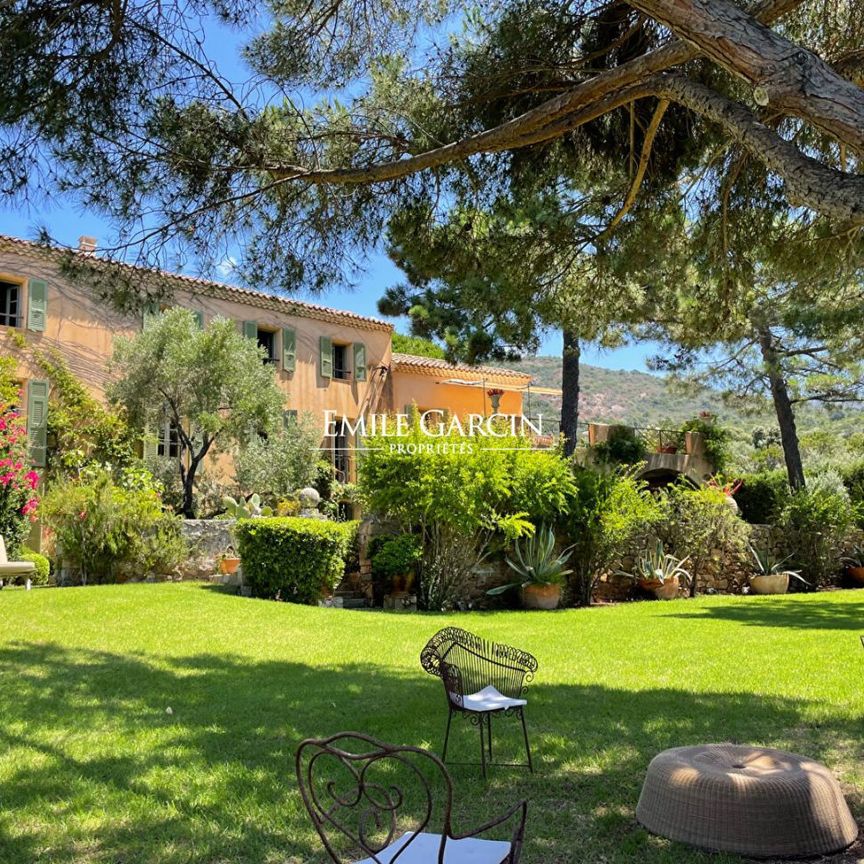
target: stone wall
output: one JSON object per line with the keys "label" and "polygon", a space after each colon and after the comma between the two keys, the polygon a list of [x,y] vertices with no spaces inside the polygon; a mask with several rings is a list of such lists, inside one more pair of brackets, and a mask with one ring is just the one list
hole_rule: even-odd
{"label": "stone wall", "polygon": [[218,576],[218,565],[220,557],[227,547],[235,545],[232,530],[236,520],[231,519],[187,520],[183,522],[182,533],[190,545],[190,558],[180,567],[180,576],[185,579],[212,579]]}
{"label": "stone wall", "polygon": [[[708,560],[702,564],[698,577],[697,594],[713,593],[732,594],[742,593],[753,570],[746,556],[737,560],[721,549],[716,549],[711,552]],[[641,596],[641,593],[627,577],[616,575],[616,571],[631,572],[639,556],[654,542],[653,538],[646,537],[634,543],[631,549],[600,579],[594,593],[595,600],[610,602],[631,599]],[[776,530],[771,525],[751,525],[750,542],[757,548],[770,548],[775,555],[780,555],[780,538]],[[681,584],[680,594],[685,597],[689,592],[689,586]]]}

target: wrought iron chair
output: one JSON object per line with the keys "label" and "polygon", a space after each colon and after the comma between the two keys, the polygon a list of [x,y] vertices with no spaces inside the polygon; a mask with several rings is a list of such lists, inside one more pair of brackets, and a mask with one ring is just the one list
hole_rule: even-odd
{"label": "wrought iron chair", "polygon": [[[432,754],[416,747],[390,745],[360,733],[343,732],[324,739],[307,739],[300,744],[296,756],[296,771],[303,802],[331,860],[340,864],[518,864],[522,849],[528,802],[522,801],[474,831],[456,835],[451,824],[453,785],[444,763]],[[477,835],[510,822],[513,826],[509,841],[480,839]],[[442,825],[440,835],[425,832],[432,822]]]}
{"label": "wrought iron chair", "polygon": [[442,679],[448,706],[448,716],[442,758],[445,763],[453,714],[458,713],[479,727],[482,771],[485,778],[487,762],[492,765],[492,716],[497,713],[506,716],[517,714],[521,723],[528,763],[510,767],[526,767],[533,773],[533,765],[524,712],[527,701],[524,697],[525,691],[537,671],[538,662],[531,654],[511,646],[490,642],[459,628],[450,627],[441,630],[432,637],[421,652],[420,661],[425,671]]}

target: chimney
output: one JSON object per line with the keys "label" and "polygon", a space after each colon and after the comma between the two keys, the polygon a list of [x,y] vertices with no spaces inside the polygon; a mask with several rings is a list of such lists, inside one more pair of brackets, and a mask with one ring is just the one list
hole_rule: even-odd
{"label": "chimney", "polygon": [[78,251],[87,254],[92,254],[96,252],[97,246],[97,239],[92,236],[83,235],[79,237]]}

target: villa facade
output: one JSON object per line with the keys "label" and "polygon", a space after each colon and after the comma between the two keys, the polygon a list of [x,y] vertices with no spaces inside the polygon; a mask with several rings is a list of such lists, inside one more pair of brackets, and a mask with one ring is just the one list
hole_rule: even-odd
{"label": "villa facade", "polygon": [[[343,479],[352,479],[355,468],[351,455],[355,442],[342,434],[328,435],[324,417],[349,420],[351,426],[367,414],[436,410],[451,416],[521,414],[523,392],[530,384],[531,376],[507,368],[470,366],[392,352],[392,325],[373,317],[185,275],[108,263],[104,267],[119,267],[142,294],[166,298],[135,315],[117,313],[80,279],[72,280],[62,268],[66,251],[0,235],[0,352],[16,357],[34,464],[44,464],[50,385],[31,358],[30,348],[57,349],[73,372],[95,396],[103,398],[109,379],[108,363],[116,336],[132,336],[146,325],[147,319],[172,305],[191,309],[203,327],[216,316],[236,321],[238,329],[264,348],[284,398],[284,411],[309,415],[322,426],[322,446]],[[160,430],[157,448],[160,455],[173,455],[170,429]],[[95,241],[82,236],[78,254],[95,256]]]}

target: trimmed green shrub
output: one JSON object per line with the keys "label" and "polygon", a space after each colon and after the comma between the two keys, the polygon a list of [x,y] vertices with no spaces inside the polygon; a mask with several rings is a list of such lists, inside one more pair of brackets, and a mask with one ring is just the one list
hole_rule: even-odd
{"label": "trimmed green shrub", "polygon": [[786,471],[774,471],[750,474],[742,477],[740,487],[733,495],[739,507],[741,518],[752,524],[772,524],[790,495]]}
{"label": "trimmed green shrub", "polygon": [[32,584],[39,585],[44,585],[48,584],[50,575],[50,560],[45,556],[23,546],[17,557],[21,560],[33,562],[36,568],[35,573],[30,577]]}
{"label": "trimmed green shrub", "polygon": [[345,563],[357,532],[358,522],[337,522],[301,517],[274,517],[242,520],[237,523],[235,530],[245,583],[255,596],[301,603],[313,604],[338,585],[345,573]]}

